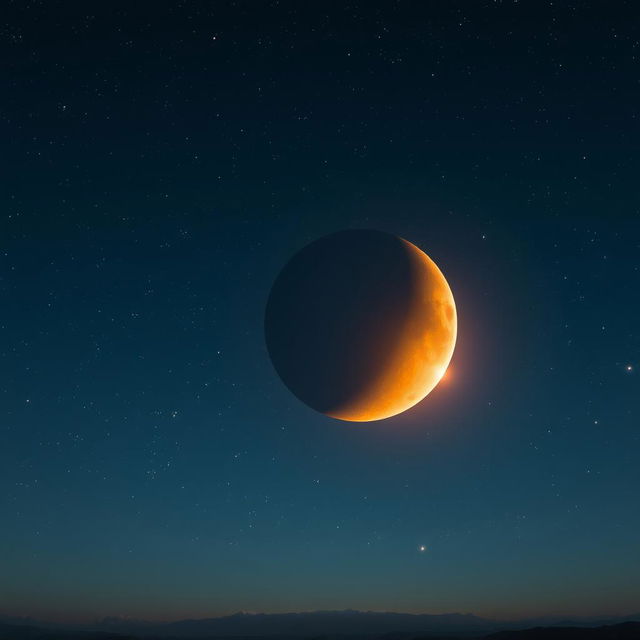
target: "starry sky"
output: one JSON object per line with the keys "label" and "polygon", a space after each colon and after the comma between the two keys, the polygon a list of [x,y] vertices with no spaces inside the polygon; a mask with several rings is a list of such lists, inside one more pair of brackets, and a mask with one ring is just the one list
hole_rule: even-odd
{"label": "starry sky", "polygon": [[[0,348],[0,549],[0,613],[82,621],[111,614],[160,620],[221,615],[241,610],[275,612],[346,608],[434,613],[458,611],[500,617],[633,613],[640,602],[639,543],[640,200],[637,186],[640,140],[640,33],[632,2],[460,1],[238,2],[93,2],[7,0],[0,23],[1,97]],[[282,385],[269,360],[263,338],[264,306],[277,273],[297,250],[324,234],[348,228],[373,228],[401,235],[427,252],[441,267],[455,295],[459,319],[459,341],[447,377],[421,404],[394,419],[364,425],[333,420],[304,406]]]}

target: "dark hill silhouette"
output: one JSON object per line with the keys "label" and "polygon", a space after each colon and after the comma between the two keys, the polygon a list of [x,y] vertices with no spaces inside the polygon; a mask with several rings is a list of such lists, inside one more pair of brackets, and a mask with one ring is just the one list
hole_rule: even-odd
{"label": "dark hill silhouette", "polygon": [[640,640],[640,622],[627,622],[619,624],[592,628],[578,627],[544,627],[515,631],[502,631],[485,636],[484,640]]}
{"label": "dark hill silhouette", "polygon": [[620,623],[630,617],[611,620],[592,618],[565,622],[558,619],[509,622],[488,620],[471,615],[456,614],[434,615],[347,611],[335,611],[277,614],[255,614],[239,613],[227,617],[161,623],[119,618],[106,618],[92,625],[70,626],[36,623],[30,618],[0,618],[0,640],[120,640],[135,639],[160,640],[214,638],[218,640],[423,640],[439,638],[484,638],[488,640],[534,640],[545,638],[564,640],[583,638],[598,640],[640,638],[640,622]]}
{"label": "dark hill silhouette", "polygon": [[[596,627],[537,627],[530,629],[501,631],[494,633],[470,634],[468,628],[458,632],[437,632],[419,636],[407,632],[362,634],[337,633],[318,633],[310,635],[281,634],[275,635],[266,634],[259,636],[207,636],[219,640],[245,640],[259,638],[263,640],[289,640],[296,638],[303,640],[347,640],[356,638],[362,640],[450,640],[454,638],[474,638],[478,640],[640,640],[640,622],[624,622],[619,624]],[[22,624],[8,624],[0,622],[0,640],[151,640],[170,637],[176,640],[195,636],[156,636],[149,627],[137,634],[125,634],[100,631],[90,631],[79,629],[45,628]],[[445,624],[453,623],[456,627],[459,618],[467,618],[456,614],[442,617],[448,619]],[[341,612],[347,620],[353,612]],[[238,614],[235,618],[249,614]],[[304,614],[285,614],[289,616]],[[390,614],[378,614],[385,617]],[[175,629],[177,623],[171,626]],[[446,622],[439,619],[439,623]],[[429,616],[437,618],[442,616]]]}
{"label": "dark hill silhouette", "polygon": [[[449,640],[453,638],[470,637],[481,640],[640,640],[640,622],[627,622],[614,625],[609,625],[598,627],[539,627],[522,630],[507,630],[494,633],[470,636],[466,634],[433,634],[418,637],[399,634],[379,634],[371,636],[356,636],[344,634],[332,635],[300,636],[308,640],[327,640],[331,638],[349,638],[360,637],[377,638],[377,640],[399,640],[403,638],[413,638],[417,640]],[[66,629],[47,629],[26,625],[0,623],[0,640],[151,640],[157,636],[145,634],[136,635]],[[268,635],[260,637],[266,640],[274,640],[293,637]],[[243,636],[232,636],[225,639],[235,638],[237,640]],[[216,636],[220,640],[224,637]],[[177,639],[181,636],[173,636]]]}

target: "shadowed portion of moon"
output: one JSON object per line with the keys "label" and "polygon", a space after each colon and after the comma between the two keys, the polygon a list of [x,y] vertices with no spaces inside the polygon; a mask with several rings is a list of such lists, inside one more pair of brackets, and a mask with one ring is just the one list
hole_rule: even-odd
{"label": "shadowed portion of moon", "polygon": [[313,242],[294,256],[278,275],[270,294],[265,313],[265,336],[270,357],[281,379],[297,397],[315,410],[340,419],[356,421],[376,420],[400,413],[421,400],[437,383],[446,369],[455,345],[456,322],[453,298],[446,281],[434,263],[415,246],[396,236],[373,230],[341,231]]}

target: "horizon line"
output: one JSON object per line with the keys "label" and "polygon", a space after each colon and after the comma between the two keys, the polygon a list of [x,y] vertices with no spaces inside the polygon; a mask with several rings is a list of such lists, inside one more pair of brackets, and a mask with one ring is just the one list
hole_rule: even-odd
{"label": "horizon line", "polygon": [[238,610],[231,613],[213,615],[191,616],[168,618],[143,617],[124,614],[111,614],[83,617],[81,621],[62,616],[58,618],[28,614],[24,615],[0,612],[0,623],[10,624],[21,621],[34,625],[78,626],[80,627],[112,621],[135,623],[150,625],[169,625],[184,622],[197,622],[226,619],[243,616],[251,617],[266,616],[284,616],[330,614],[393,615],[419,617],[445,617],[449,616],[472,617],[482,621],[500,623],[514,623],[539,620],[594,621],[612,619],[640,619],[640,612],[626,613],[601,613],[597,614],[561,613],[531,614],[514,617],[503,617],[459,611],[449,611],[441,613],[389,610],[344,608],[346,609],[313,609],[278,611],[269,612],[265,611]]}

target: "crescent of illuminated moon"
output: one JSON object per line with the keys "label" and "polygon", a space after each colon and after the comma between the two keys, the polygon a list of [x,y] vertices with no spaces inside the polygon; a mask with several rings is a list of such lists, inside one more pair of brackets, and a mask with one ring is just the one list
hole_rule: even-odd
{"label": "crescent of illuminated moon", "polygon": [[342,420],[358,422],[381,420],[404,412],[424,399],[435,387],[446,372],[454,351],[457,335],[457,316],[455,302],[450,288],[444,276],[433,260],[412,243],[402,239],[408,250],[417,284],[415,296],[403,327],[396,328],[398,337],[394,351],[389,357],[388,364],[365,390],[345,404],[327,414]]}

